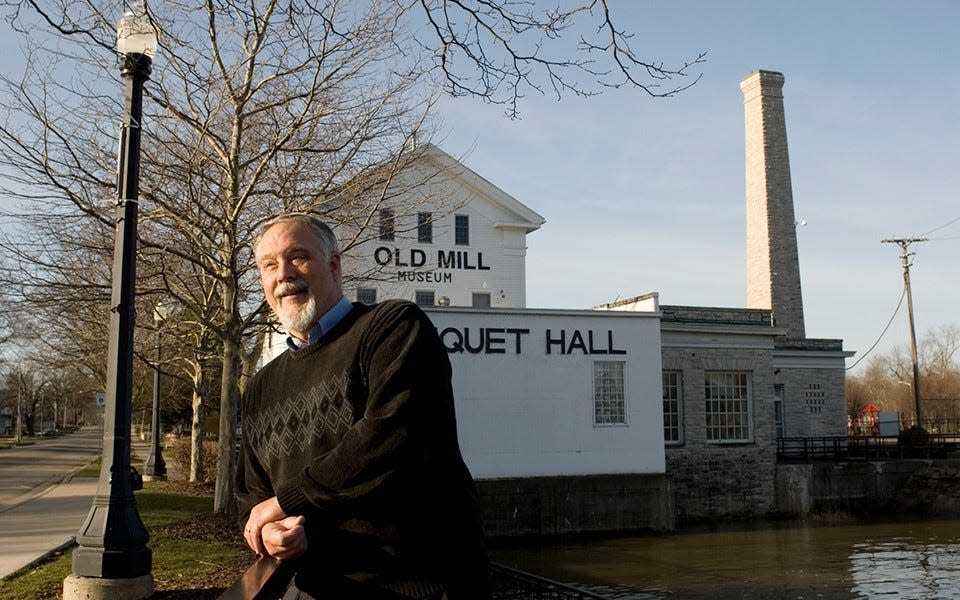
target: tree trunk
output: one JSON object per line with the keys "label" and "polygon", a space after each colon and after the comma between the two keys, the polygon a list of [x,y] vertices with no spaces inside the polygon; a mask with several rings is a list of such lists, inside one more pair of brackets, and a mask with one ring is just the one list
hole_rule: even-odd
{"label": "tree trunk", "polygon": [[[233,514],[236,510],[234,494],[235,487],[236,455],[235,444],[236,438],[238,395],[237,383],[240,357],[239,335],[231,335],[238,330],[234,317],[230,316],[231,322],[224,327],[226,334],[223,340],[223,356],[219,426],[218,457],[218,470],[215,488],[214,511],[220,513]],[[225,293],[224,304],[232,307],[233,293]]]}
{"label": "tree trunk", "polygon": [[192,398],[191,454],[189,477],[189,481],[194,482],[202,482],[204,479],[203,449],[204,433],[204,420],[205,416],[202,401],[202,397],[195,383]]}

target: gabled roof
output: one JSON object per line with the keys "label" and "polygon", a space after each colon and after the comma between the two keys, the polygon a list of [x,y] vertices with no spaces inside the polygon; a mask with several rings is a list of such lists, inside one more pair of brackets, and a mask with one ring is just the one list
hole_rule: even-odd
{"label": "gabled roof", "polygon": [[470,190],[478,197],[485,199],[503,214],[503,218],[494,223],[495,227],[522,229],[526,234],[539,229],[545,222],[545,218],[479,175],[433,144],[424,144],[416,149],[422,155],[416,159],[432,162],[434,167]]}

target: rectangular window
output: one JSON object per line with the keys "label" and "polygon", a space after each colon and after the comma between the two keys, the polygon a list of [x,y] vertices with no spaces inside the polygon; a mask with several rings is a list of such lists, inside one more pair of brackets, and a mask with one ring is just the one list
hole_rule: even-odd
{"label": "rectangular window", "polygon": [[490,308],[491,304],[491,298],[490,293],[481,293],[474,292],[472,295],[472,307],[477,308]]}
{"label": "rectangular window", "polygon": [[418,215],[418,225],[417,227],[418,243],[433,243],[433,222],[432,213],[426,212],[420,212]]}
{"label": "rectangular window", "polygon": [[469,245],[469,215],[455,215],[455,244],[460,245]]}
{"label": "rectangular window", "polygon": [[682,390],[681,381],[681,371],[666,371],[662,372],[662,385],[664,440],[666,444],[678,444],[683,442],[681,399]]}
{"label": "rectangular window", "polygon": [[357,301],[361,303],[368,304],[375,304],[377,301],[377,290],[373,288],[357,288]]}
{"label": "rectangular window", "polygon": [[705,372],[705,399],[706,437],[707,441],[726,442],[744,442],[752,440],[752,413],[749,374],[745,372]]}
{"label": "rectangular window", "polygon": [[415,303],[420,306],[425,307],[431,307],[435,305],[435,295],[434,291],[415,291]]}
{"label": "rectangular window", "polygon": [[599,425],[626,424],[624,376],[624,363],[611,361],[594,361],[593,366],[593,382],[594,424]]}
{"label": "rectangular window", "polygon": [[779,439],[785,437],[785,427],[783,406],[784,394],[784,384],[774,384],[774,407],[775,419],[776,437]]}
{"label": "rectangular window", "polygon": [[393,209],[381,209],[379,212],[379,239],[382,241],[394,241],[395,237],[395,219]]}

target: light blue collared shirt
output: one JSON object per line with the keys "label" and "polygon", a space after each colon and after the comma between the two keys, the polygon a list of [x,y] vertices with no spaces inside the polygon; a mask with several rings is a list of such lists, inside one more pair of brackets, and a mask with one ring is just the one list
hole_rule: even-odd
{"label": "light blue collared shirt", "polygon": [[337,303],[321,316],[317,323],[311,330],[306,341],[288,335],[286,340],[288,348],[292,351],[296,351],[319,341],[325,334],[331,330],[349,313],[353,306],[351,302],[344,295]]}

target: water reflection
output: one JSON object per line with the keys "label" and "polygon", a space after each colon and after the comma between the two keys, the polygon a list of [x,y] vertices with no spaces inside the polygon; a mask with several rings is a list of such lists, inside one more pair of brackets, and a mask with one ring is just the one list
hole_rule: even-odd
{"label": "water reflection", "polygon": [[522,546],[496,549],[494,559],[559,581],[572,582],[610,597],[623,599],[732,598],[837,599],[889,597],[919,599],[960,598],[960,521],[917,522],[835,526],[766,527],[586,541],[534,547]]}
{"label": "water reflection", "polygon": [[960,544],[905,538],[885,542],[856,544],[850,559],[853,584],[853,591],[862,597],[895,596],[910,598],[960,598],[960,583],[957,576],[960,572]]}

